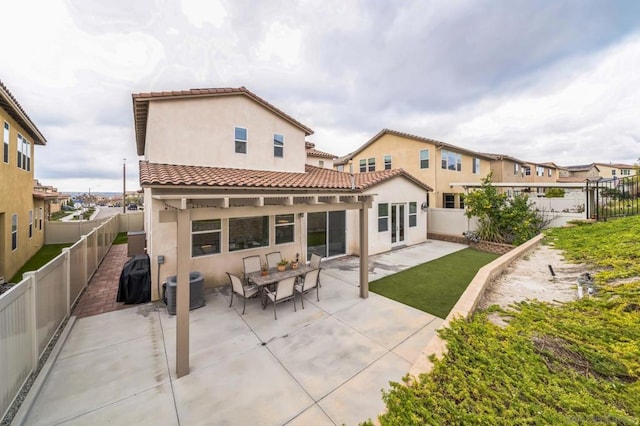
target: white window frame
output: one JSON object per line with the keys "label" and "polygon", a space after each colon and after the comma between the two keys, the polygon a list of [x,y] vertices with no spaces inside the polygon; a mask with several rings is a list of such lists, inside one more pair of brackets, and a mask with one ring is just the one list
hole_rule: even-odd
{"label": "white window frame", "polygon": [[[430,150],[428,149],[423,149],[419,151],[419,165],[420,169],[429,169],[430,165]],[[423,165],[423,162],[426,162],[426,166]],[[426,157],[422,155],[426,153]]]}
{"label": "white window frame", "polygon": [[[409,202],[408,217],[408,226],[411,227],[417,227],[417,202]],[[413,225],[412,223],[413,220]]]}
{"label": "white window frame", "polygon": [[29,224],[28,229],[28,238],[31,239],[33,235],[33,210],[29,210],[28,215]]}
{"label": "white window frame", "polygon": [[321,168],[324,168],[324,160],[319,160],[318,162],[318,166]]}
{"label": "white window frame", "polygon": [[44,214],[44,210],[41,206],[41,208],[39,208],[39,217],[38,221],[39,225],[39,230],[42,230]]}
{"label": "white window frame", "polygon": [[544,177],[544,173],[545,169],[543,166],[536,166],[536,175],[540,177]]}
{"label": "white window frame", "polygon": [[17,145],[16,149],[17,155],[17,167],[21,169],[22,169],[22,145],[23,147],[22,135],[18,132],[17,139]]}
{"label": "white window frame", "polygon": [[631,170],[629,169],[620,169],[620,175],[625,176],[630,176],[631,174]]}
{"label": "white window frame", "polygon": [[367,170],[367,161],[366,159],[363,159],[359,160],[359,172],[362,173],[366,172]]}
{"label": "white window frame", "polygon": [[518,175],[520,170],[520,165],[517,163],[512,164],[514,165],[514,175]]}
{"label": "white window frame", "polygon": [[285,139],[284,135],[280,134],[274,133],[273,137],[274,153],[274,157],[277,158],[284,158],[284,147]]}
{"label": "white window frame", "polygon": [[[389,203],[378,203],[378,212],[377,210],[378,218],[378,232],[388,232],[389,230]],[[386,216],[383,211],[382,213],[381,211],[381,207],[382,207],[385,206],[386,210]]]}
{"label": "white window frame", "polygon": [[[274,231],[275,239],[275,245],[279,245],[295,243],[295,237],[296,233],[295,226],[295,214],[292,213],[290,214],[275,215]],[[278,241],[278,228],[288,228],[291,227],[292,229],[291,236],[292,234],[292,241]],[[290,221],[284,221],[288,219],[287,217],[290,217]]]}
{"label": "white window frame", "polygon": [[9,149],[10,141],[9,143],[10,133],[10,126],[8,122],[4,121],[3,130],[3,159],[4,163],[9,164],[9,158],[10,156]]}
{"label": "white window frame", "polygon": [[462,155],[453,151],[441,150],[441,163],[442,169],[461,172],[462,170],[461,164],[462,162]]}
{"label": "white window frame", "polygon": [[[245,127],[238,126],[234,126],[234,152],[237,154],[241,154],[246,155],[248,151],[248,129]],[[237,137],[237,131],[239,130],[244,130],[245,134],[245,138],[244,140],[242,139]],[[244,145],[244,152],[238,151],[238,146],[239,143]]]}
{"label": "white window frame", "polygon": [[17,250],[18,242],[18,216],[15,212],[14,214],[12,214],[11,234],[12,242],[12,251],[16,251]]}
{"label": "white window frame", "polygon": [[392,168],[392,156],[388,154],[389,155],[384,155],[384,170],[391,170]]}
{"label": "white window frame", "polygon": [[614,176],[616,176],[616,169],[612,169],[611,171],[611,175]]}
{"label": "white window frame", "polygon": [[[193,220],[191,223],[191,258],[213,255],[220,254],[222,251],[222,219],[206,219],[204,220]],[[194,235],[204,235],[209,234],[213,235],[217,234],[218,242],[217,252],[214,248],[211,252],[206,252],[198,253],[194,253]],[[207,229],[194,231],[194,225],[201,222],[211,222],[215,224],[217,221],[218,229]]]}
{"label": "white window frame", "polygon": [[[451,209],[455,208],[455,193],[443,193],[443,208]],[[448,203],[447,198],[451,198],[451,206],[448,206]]]}
{"label": "white window frame", "polygon": [[476,157],[473,157],[472,160],[472,168],[473,174],[479,174],[480,172],[480,159]]}
{"label": "white window frame", "polygon": [[371,172],[375,171],[375,157],[374,157],[367,159],[367,171]]}

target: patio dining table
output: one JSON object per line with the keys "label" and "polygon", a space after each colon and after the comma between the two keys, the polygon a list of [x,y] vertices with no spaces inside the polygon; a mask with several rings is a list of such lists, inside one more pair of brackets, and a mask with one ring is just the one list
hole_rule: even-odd
{"label": "patio dining table", "polygon": [[274,284],[284,279],[294,276],[301,276],[313,269],[310,265],[300,264],[296,269],[292,269],[289,267],[283,271],[278,271],[277,268],[272,268],[268,270],[268,274],[263,276],[261,271],[254,272],[247,274],[248,280],[254,284],[261,287],[268,285]]}

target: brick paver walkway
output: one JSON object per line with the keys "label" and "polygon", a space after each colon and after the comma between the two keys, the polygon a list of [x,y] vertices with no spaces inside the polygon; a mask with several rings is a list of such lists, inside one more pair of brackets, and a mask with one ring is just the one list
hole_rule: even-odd
{"label": "brick paver walkway", "polygon": [[89,283],[89,284],[72,314],[79,318],[105,313],[134,306],[116,302],[120,275],[123,267],[128,259],[127,252],[127,244],[112,245],[112,246]]}

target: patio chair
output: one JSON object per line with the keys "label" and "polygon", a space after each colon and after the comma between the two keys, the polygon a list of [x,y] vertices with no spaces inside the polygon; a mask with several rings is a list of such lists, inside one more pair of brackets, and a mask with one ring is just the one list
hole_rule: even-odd
{"label": "patio chair", "polygon": [[261,260],[259,255],[255,255],[251,256],[245,257],[243,259],[244,275],[246,285],[250,284],[247,275],[253,272],[257,272],[261,270]]}
{"label": "patio chair", "polygon": [[259,287],[254,285],[244,285],[239,277],[233,274],[226,272],[231,282],[231,296],[230,307],[232,306],[233,298],[234,293],[243,298],[244,300],[243,309],[242,314],[245,315],[246,301],[247,299],[256,296],[259,292]]}
{"label": "patio chair", "polygon": [[[319,253],[315,252],[312,252],[310,260],[310,267],[314,269],[319,269],[322,257]],[[318,286],[321,287],[320,278],[320,276],[318,276]]]}
{"label": "patio chair", "polygon": [[269,253],[266,255],[267,263],[269,268],[273,268],[277,267],[278,263],[280,263],[282,259],[281,253],[278,250],[277,252],[273,252]]}
{"label": "patio chair", "polygon": [[319,302],[319,278],[320,268],[309,270],[306,274],[305,274],[300,283],[296,284],[294,288],[297,293],[299,293],[302,301],[302,307],[304,310],[304,301],[303,294],[316,288],[317,298]]}
{"label": "patio chair", "polygon": [[266,308],[266,303],[269,299],[273,303],[274,307],[274,318],[277,320],[276,306],[278,303],[293,299],[294,311],[298,312],[297,311],[295,303],[295,296],[294,287],[296,280],[296,276],[291,276],[293,277],[286,278],[280,281],[276,284],[275,291],[271,291],[265,287],[264,289],[264,293],[266,297],[265,304],[263,305],[263,309]]}

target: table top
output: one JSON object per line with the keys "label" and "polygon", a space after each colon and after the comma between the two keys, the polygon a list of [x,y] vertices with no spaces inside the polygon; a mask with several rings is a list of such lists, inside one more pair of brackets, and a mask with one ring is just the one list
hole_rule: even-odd
{"label": "table top", "polygon": [[275,283],[284,279],[294,276],[300,276],[314,269],[305,264],[300,264],[297,269],[292,269],[289,267],[284,271],[280,272],[275,268],[269,269],[268,274],[264,277],[260,271],[254,272],[247,274],[248,279],[253,283],[259,286],[262,286]]}

